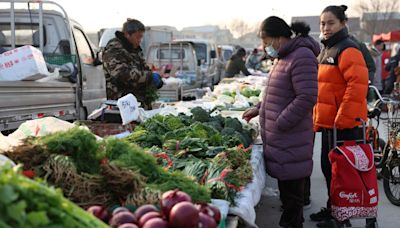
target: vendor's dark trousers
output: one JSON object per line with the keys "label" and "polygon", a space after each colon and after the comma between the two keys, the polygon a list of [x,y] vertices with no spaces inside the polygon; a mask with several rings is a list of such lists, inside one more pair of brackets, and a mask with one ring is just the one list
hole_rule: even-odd
{"label": "vendor's dark trousers", "polygon": [[[331,208],[330,197],[330,187],[332,176],[332,167],[328,155],[334,146],[333,135],[333,129],[322,129],[322,133],[321,154],[321,168],[326,181],[327,186],[328,194],[327,208]],[[337,133],[337,137],[338,141],[345,140],[355,140],[362,139],[362,128],[355,127],[357,128],[338,130]],[[339,146],[344,143],[338,143]]]}
{"label": "vendor's dark trousers", "polygon": [[283,227],[298,228],[302,228],[304,220],[303,216],[304,194],[304,188],[305,178],[300,178],[302,179],[284,181],[278,180],[278,185],[280,193],[280,197],[283,204],[283,212],[280,219],[279,225]]}

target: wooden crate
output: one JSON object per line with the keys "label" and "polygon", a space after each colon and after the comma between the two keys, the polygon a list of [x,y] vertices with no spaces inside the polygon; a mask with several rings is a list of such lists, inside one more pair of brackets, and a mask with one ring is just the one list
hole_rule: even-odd
{"label": "wooden crate", "polygon": [[122,123],[107,123],[96,121],[80,121],[80,124],[86,126],[96,135],[103,137],[114,135],[116,135],[127,131],[131,132],[135,129],[136,123],[132,123],[125,125],[120,124]]}

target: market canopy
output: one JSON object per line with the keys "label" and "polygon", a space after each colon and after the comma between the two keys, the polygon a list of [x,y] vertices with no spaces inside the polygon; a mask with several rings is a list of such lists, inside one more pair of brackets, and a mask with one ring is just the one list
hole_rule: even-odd
{"label": "market canopy", "polygon": [[393,32],[378,34],[380,35],[373,35],[373,42],[378,41],[376,40],[381,40],[389,42],[395,42],[400,41],[400,31],[391,31]]}

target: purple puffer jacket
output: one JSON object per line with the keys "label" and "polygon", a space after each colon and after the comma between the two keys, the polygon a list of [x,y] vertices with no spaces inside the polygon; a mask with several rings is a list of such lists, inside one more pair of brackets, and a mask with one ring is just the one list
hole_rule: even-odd
{"label": "purple puffer jacket", "polygon": [[303,178],[311,175],[313,164],[312,158],[313,150],[313,128],[312,113],[313,107],[317,100],[318,85],[317,78],[318,63],[316,57],[320,52],[319,44],[310,37],[295,37],[279,49],[279,59],[271,72],[263,101],[260,107],[260,115],[261,133],[267,172],[271,176],[281,180],[293,180]]}

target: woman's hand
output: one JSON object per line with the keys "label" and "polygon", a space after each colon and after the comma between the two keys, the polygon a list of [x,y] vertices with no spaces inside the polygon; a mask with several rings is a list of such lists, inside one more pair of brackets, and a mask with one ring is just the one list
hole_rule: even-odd
{"label": "woman's hand", "polygon": [[242,116],[242,119],[246,120],[248,122],[253,118],[259,115],[259,109],[256,107],[252,107],[254,108],[250,108],[245,111]]}

